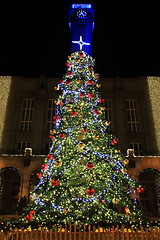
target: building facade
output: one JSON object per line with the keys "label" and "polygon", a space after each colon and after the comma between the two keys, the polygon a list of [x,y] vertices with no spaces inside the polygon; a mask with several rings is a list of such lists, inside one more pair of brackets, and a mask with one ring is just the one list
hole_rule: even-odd
{"label": "building facade", "polygon": [[[58,98],[59,93],[54,88],[61,79],[55,78],[49,78],[42,76],[35,78],[27,78],[18,76],[16,77],[0,77],[1,94],[0,111],[1,111],[0,134],[0,159],[1,181],[0,204],[0,214],[5,215],[18,213],[18,204],[24,196],[28,199],[30,191],[37,182],[36,173],[40,169],[46,155],[48,153],[51,142],[49,137],[50,131],[53,127],[53,117],[55,113],[55,105],[54,101]],[[159,186],[160,156],[160,129],[159,106],[160,78],[151,77],[129,78],[123,78],[118,77],[114,78],[102,78],[100,91],[104,99],[105,113],[105,119],[110,122],[110,132],[119,138],[118,147],[121,151],[129,160],[128,169],[128,173],[135,181],[139,180],[145,187],[145,192],[139,196],[141,203],[147,210],[150,215],[157,217],[159,216],[159,195],[160,191]]]}

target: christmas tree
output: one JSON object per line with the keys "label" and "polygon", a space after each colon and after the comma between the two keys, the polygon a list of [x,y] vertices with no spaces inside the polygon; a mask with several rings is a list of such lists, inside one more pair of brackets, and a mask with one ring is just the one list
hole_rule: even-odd
{"label": "christmas tree", "polygon": [[99,90],[100,86],[99,81],[99,74],[95,73],[94,68],[95,63],[94,59],[85,52],[81,50],[69,55],[67,62],[67,71],[60,83],[56,86],[56,90],[61,90],[59,97],[55,102],[57,106],[56,113],[54,120],[55,126],[50,135],[52,146],[45,160],[41,170],[37,175],[39,182],[30,195],[30,203],[26,210],[26,214],[22,218],[23,222],[35,222],[46,223],[48,220],[54,224],[66,223],[83,224],[94,224],[105,225],[105,223],[114,224],[121,224],[128,223],[132,224],[136,221],[141,221],[141,216],[140,212],[137,208],[135,199],[131,197],[131,192],[136,191],[142,191],[143,189],[137,185],[127,174],[127,167],[128,161],[117,148],[118,139],[108,132],[109,124],[105,119],[105,108]]}

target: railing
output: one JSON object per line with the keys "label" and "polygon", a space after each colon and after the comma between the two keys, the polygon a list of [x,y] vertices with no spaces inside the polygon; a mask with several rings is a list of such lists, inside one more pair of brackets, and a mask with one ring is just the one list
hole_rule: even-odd
{"label": "railing", "polygon": [[56,225],[54,229],[43,229],[43,228],[35,230],[28,229],[24,230],[15,230],[3,232],[2,230],[0,233],[0,240],[155,240],[153,239],[158,240],[160,239],[160,229],[158,228],[152,229],[154,228],[145,229],[141,226],[139,230],[138,228],[134,229],[132,227],[129,229],[122,227],[124,226],[120,227],[119,226],[110,228],[105,228],[97,227],[89,225],[84,225],[83,227],[75,225],[65,225],[63,228],[61,224],[58,228]]}

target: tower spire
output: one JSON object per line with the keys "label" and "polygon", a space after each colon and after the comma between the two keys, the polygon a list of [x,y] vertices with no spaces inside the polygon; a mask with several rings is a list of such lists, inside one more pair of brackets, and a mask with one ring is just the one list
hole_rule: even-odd
{"label": "tower spire", "polygon": [[[92,32],[94,28],[94,11],[91,4],[72,4],[72,5],[69,11],[69,24],[71,35],[70,33],[71,38],[71,42],[70,40],[71,45],[70,48],[71,52],[74,52],[78,50],[83,50],[88,53],[86,54],[92,55]],[[73,44],[73,43],[77,43],[78,44]]]}

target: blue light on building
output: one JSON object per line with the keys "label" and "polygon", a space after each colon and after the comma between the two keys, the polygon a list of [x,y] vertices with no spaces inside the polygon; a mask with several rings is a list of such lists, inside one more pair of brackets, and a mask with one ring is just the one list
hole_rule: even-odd
{"label": "blue light on building", "polygon": [[79,44],[73,44],[73,41],[79,41],[80,37],[83,39],[83,42],[89,43],[91,44],[83,45],[83,50],[89,54],[90,55],[92,55],[92,32],[94,28],[94,9],[93,9],[91,4],[72,4],[71,8],[69,11],[69,24],[71,35],[71,40],[70,38],[71,45],[70,50],[71,48],[71,52],[74,52],[81,49]]}
{"label": "blue light on building", "polygon": [[92,5],[90,4],[72,4],[72,8],[92,8]]}

